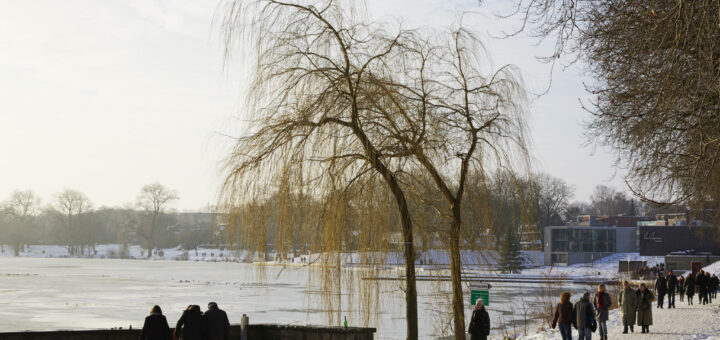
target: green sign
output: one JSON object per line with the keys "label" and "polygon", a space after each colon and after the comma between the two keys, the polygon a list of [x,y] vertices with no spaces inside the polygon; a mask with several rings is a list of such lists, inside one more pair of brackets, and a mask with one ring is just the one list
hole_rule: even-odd
{"label": "green sign", "polygon": [[482,299],[484,303],[485,306],[489,306],[489,290],[473,290],[475,289],[471,290],[471,306],[475,306],[476,302],[478,299]]}

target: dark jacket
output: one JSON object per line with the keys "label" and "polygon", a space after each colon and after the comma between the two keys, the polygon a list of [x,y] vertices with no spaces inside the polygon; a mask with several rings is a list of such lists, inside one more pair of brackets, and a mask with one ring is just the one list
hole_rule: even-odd
{"label": "dark jacket", "polygon": [[204,314],[207,330],[207,340],[230,340],[230,324],[226,312],[216,307],[210,307]]}
{"label": "dark jacket", "polygon": [[645,292],[641,292],[641,290],[637,290],[638,298],[637,325],[642,326],[649,326],[653,324],[652,307],[652,302],[654,301],[655,297],[652,292],[648,289],[646,289]]}
{"label": "dark jacket", "polygon": [[172,334],[171,332],[165,316],[161,314],[157,313],[153,313],[146,317],[139,339],[142,340],[172,340]]}
{"label": "dark jacket", "polygon": [[578,329],[592,328],[592,327],[596,322],[594,313],[592,305],[588,298],[583,298],[574,305],[575,327]]}
{"label": "dark jacket", "polygon": [[181,317],[178,321],[175,330],[175,336],[183,340],[204,340],[205,330],[205,321],[201,312],[198,306],[195,306],[188,310],[184,311]]}
{"label": "dark jacket", "polygon": [[703,274],[699,274],[696,276],[695,283],[698,287],[701,292],[704,292],[707,288],[707,281],[705,277],[704,272]]}
{"label": "dark jacket", "polygon": [[655,287],[656,292],[657,290],[658,295],[665,295],[667,292],[668,287],[667,285],[667,281],[664,277],[660,277],[656,280]]}
{"label": "dark jacket", "polygon": [[696,284],[694,279],[692,276],[688,276],[684,283],[686,295],[690,297],[694,296],[695,292],[695,284]]}
{"label": "dark jacket", "polygon": [[485,336],[489,335],[490,331],[490,321],[488,312],[483,308],[478,309],[474,309],[469,326],[469,332],[473,335],[478,335]]}
{"label": "dark jacket", "polygon": [[573,305],[569,302],[564,303],[558,303],[557,305],[552,324],[552,327],[555,328],[558,323],[573,323],[574,319],[573,310]]}
{"label": "dark jacket", "polygon": [[667,289],[670,294],[674,294],[676,290],[679,290],[677,277],[673,274],[674,275],[669,275],[667,278]]}

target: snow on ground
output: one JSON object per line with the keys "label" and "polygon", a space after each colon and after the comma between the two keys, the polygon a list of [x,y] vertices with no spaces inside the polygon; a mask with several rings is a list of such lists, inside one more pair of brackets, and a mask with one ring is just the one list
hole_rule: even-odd
{"label": "snow on ground", "polygon": [[[104,244],[95,246],[95,252],[86,249],[85,256],[71,256],[68,251],[67,247],[58,245],[31,245],[26,247],[24,251],[20,253],[20,257],[49,258],[77,257],[86,258],[115,258],[138,259],[147,259],[146,250],[137,245],[128,245],[125,251],[123,251],[123,246],[116,244]],[[243,262],[245,257],[244,254],[237,251],[207,248],[199,248],[191,250],[184,250],[179,247],[174,248],[160,249],[153,254],[149,259],[156,260],[177,260],[201,262]],[[0,252],[0,256],[7,257],[15,257],[14,252],[12,248],[7,246]]]}
{"label": "snow on ground", "polygon": [[[653,309],[653,324],[650,328],[650,334],[640,334],[640,326],[635,326],[635,333],[622,334],[623,328],[619,309],[611,310],[608,323],[609,339],[646,339],[659,340],[666,339],[681,340],[720,339],[720,309],[716,300],[711,304],[703,306],[699,305],[687,306],[686,302],[681,302],[676,298],[677,309]],[[519,337],[518,340],[537,340],[556,339],[560,338],[559,330],[543,330],[535,334]],[[599,333],[593,333],[593,338],[599,338]],[[577,331],[573,329],[573,337],[577,337]],[[495,337],[491,339],[502,339]]]}

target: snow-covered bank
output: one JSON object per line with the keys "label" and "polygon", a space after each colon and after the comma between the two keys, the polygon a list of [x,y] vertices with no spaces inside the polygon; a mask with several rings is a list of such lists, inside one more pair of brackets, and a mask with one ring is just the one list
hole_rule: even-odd
{"label": "snow-covered bank", "polygon": [[[103,244],[95,246],[95,251],[86,251],[85,256],[72,256],[68,251],[67,247],[58,245],[32,245],[28,246],[20,253],[19,257],[46,258],[61,258],[74,257],[103,259],[108,258],[131,259],[171,260],[184,261],[211,262],[239,262],[244,260],[244,254],[240,252],[220,249],[204,248],[199,248],[191,250],[184,250],[179,247],[174,248],[160,249],[154,252],[151,257],[147,257],[146,250],[137,245],[129,245],[126,247],[116,244]],[[6,246],[0,254],[0,256],[7,257],[14,257],[15,254],[12,248]]]}
{"label": "snow-covered bank", "polygon": [[[653,324],[650,328],[650,334],[641,334],[637,325],[634,333],[622,334],[623,329],[620,309],[611,310],[608,324],[608,338],[613,339],[645,339],[660,340],[664,339],[683,340],[716,339],[720,339],[720,309],[718,305],[718,300],[714,300],[712,304],[687,306],[686,301],[680,302],[678,297],[676,302],[677,309],[658,309],[653,306]],[[518,337],[517,340],[538,340],[561,339],[559,330],[544,330],[531,335]],[[503,339],[499,336],[490,336],[491,339]],[[600,338],[597,332],[593,334],[593,338]],[[577,331],[573,329],[573,337],[577,337]]]}

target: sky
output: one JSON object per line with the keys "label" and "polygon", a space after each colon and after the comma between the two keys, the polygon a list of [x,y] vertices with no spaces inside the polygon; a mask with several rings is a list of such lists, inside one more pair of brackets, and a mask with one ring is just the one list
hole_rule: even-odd
{"label": "sky", "polygon": [[[85,193],[96,206],[120,206],[132,203],[143,185],[158,182],[178,192],[181,198],[172,205],[177,210],[202,210],[215,201],[220,180],[220,163],[233,137],[241,133],[244,125],[236,119],[241,113],[242,90],[246,83],[241,60],[223,58],[222,33],[217,24],[224,13],[220,2],[209,0],[124,0],[18,1],[0,0],[0,201],[7,199],[13,190],[33,190],[47,203],[62,189],[74,189]],[[518,67],[529,91],[539,94],[549,87],[549,91],[532,102],[528,114],[534,170],[560,177],[576,188],[575,200],[587,200],[596,184],[605,184],[624,190],[621,171],[615,169],[613,156],[608,150],[585,146],[583,125],[591,116],[580,107],[580,101],[589,101],[583,84],[591,81],[579,63],[560,68],[567,60],[562,58],[552,74],[550,66],[535,59],[550,52],[548,43],[538,45],[536,40],[524,34],[505,39],[497,39],[503,31],[512,31],[518,21],[498,18],[493,14],[511,11],[508,0],[368,0],[368,15],[374,19],[401,22],[404,27],[426,26],[444,28],[457,22],[463,13],[471,11],[472,15],[463,15],[463,22],[480,36],[496,67],[511,63]]]}

